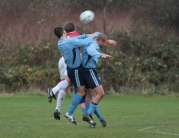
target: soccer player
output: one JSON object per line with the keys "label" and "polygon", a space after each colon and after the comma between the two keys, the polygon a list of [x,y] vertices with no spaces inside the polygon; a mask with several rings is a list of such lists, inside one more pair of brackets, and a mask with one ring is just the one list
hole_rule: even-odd
{"label": "soccer player", "polygon": [[[79,35],[80,34],[76,31],[75,24],[72,22],[70,22],[66,24],[64,28],[67,33],[67,37],[70,37],[68,38],[75,36]],[[82,109],[82,110],[83,115],[86,111],[85,108],[85,101],[86,95],[88,92],[91,93],[87,95],[89,95],[87,101],[87,103],[91,102],[92,100],[94,91],[90,89],[89,89],[85,91],[89,91],[87,92],[86,93],[84,97],[83,95],[81,102],[80,100],[80,105]],[[106,123],[106,122],[103,117],[98,108],[96,108],[96,110],[94,112],[98,118],[104,128],[107,124]],[[77,92],[76,88],[75,87],[74,90],[76,94]],[[86,106],[90,106],[88,105],[90,104],[86,104]]]}
{"label": "soccer player", "polygon": [[[85,91],[83,75],[83,68],[81,64],[81,60],[79,47],[87,45],[91,42],[93,41],[93,39],[92,37],[86,38],[86,35],[81,35],[74,38],[68,38],[67,40],[67,34],[65,30],[61,27],[56,27],[54,30],[54,34],[59,38],[58,43],[58,47],[64,58],[67,65],[67,70],[68,76],[71,81],[78,92],[74,95],[71,101],[71,104],[66,114],[65,113],[65,117],[73,123],[76,124],[76,122],[74,118],[73,113],[84,95],[85,95]],[[93,120],[89,120],[92,125],[95,125],[95,121],[94,123]],[[90,35],[93,36],[95,35]],[[90,36],[89,34],[88,36]]]}
{"label": "soccer player", "polygon": [[[107,45],[108,44],[115,45],[116,43],[115,41],[111,40],[108,41],[108,39],[106,35],[96,32],[97,36],[98,35],[96,39],[87,46],[83,47],[82,58],[82,64],[84,68],[83,70],[85,83],[86,83],[86,88],[90,88],[94,90],[96,94],[94,98],[92,99],[92,103],[86,102],[86,104],[85,106],[87,111],[86,114],[83,115],[83,120],[89,122],[89,124],[92,119],[91,116],[95,111],[97,108],[100,101],[103,97],[105,93],[101,84],[99,78],[95,69],[96,69],[98,63],[98,59],[102,58],[104,59],[108,59],[112,58],[112,56],[105,54],[100,53],[100,47],[103,47]],[[88,93],[86,99],[91,98],[90,93]]]}
{"label": "soccer player", "polygon": [[[67,88],[64,90],[59,90],[61,89],[60,87],[60,83],[58,83],[55,87],[51,88],[48,88],[48,91],[52,93],[57,93],[58,91],[57,102],[56,107],[54,113],[54,118],[58,120],[60,120],[60,112],[61,106],[64,100],[66,94]],[[69,38],[74,36],[78,36],[79,34],[76,30],[75,26],[73,22],[70,22],[66,24],[64,28],[67,33],[67,37]],[[66,64],[65,64],[63,56],[62,56],[59,61],[58,66],[60,74],[60,77],[62,81],[66,79],[64,78],[68,76],[67,75]],[[98,108],[96,108],[95,112],[94,112],[97,116],[103,127],[105,127],[106,126],[106,122],[103,118]],[[80,104],[82,111],[83,115],[85,112],[85,103],[86,93],[84,97],[83,95],[81,102],[80,100]],[[88,101],[90,100],[91,102],[93,95],[90,96],[91,99],[88,99]],[[77,92],[76,88],[75,87],[74,90],[76,94]],[[88,91],[90,91],[89,89]]]}
{"label": "soccer player", "polygon": [[[73,22],[69,22],[65,24],[64,28],[67,34],[67,37],[70,38],[75,36],[79,36],[80,34],[76,31],[75,24]],[[84,115],[85,109],[85,102],[86,92],[85,94],[82,98],[79,104],[80,104],[81,110],[82,108],[82,112]],[[74,92],[77,93],[77,90],[74,86]],[[80,48],[79,48],[80,50],[82,49]]]}
{"label": "soccer player", "polygon": [[[60,120],[60,114],[61,106],[64,100],[66,93],[66,92],[68,88],[67,88],[63,90],[62,91],[61,87],[59,82],[55,87],[51,88],[48,88],[48,92],[54,93],[56,94],[58,92],[56,107],[54,113],[54,118],[58,120]],[[65,76],[67,79],[68,75],[67,77],[67,71],[66,67],[67,67],[65,62],[63,56],[62,56],[59,61],[58,66],[60,74],[61,80],[61,81],[65,80]],[[70,22],[66,24],[64,28],[67,33],[67,37],[70,38],[70,37],[79,36],[80,34],[76,31],[74,23]],[[80,100],[80,105],[82,109],[83,114],[85,109],[84,105],[85,106],[84,102],[85,100],[85,96],[83,96],[81,102]]]}
{"label": "soccer player", "polygon": [[[61,89],[60,83],[58,84],[53,88],[51,89],[50,87],[48,90],[49,93],[57,93],[59,91],[57,99],[57,102],[54,114],[54,118],[60,120],[60,108],[62,104],[65,97],[67,88],[64,90]],[[67,33],[67,37],[71,37],[79,35],[78,31],[77,33],[76,31],[74,23],[70,22],[65,25],[65,29]],[[67,76],[66,65],[64,61],[64,59],[62,56],[59,61],[59,68],[61,79],[62,80],[64,80]],[[106,126],[106,122],[103,118],[98,108],[97,107],[94,113],[96,114],[102,125],[104,127]],[[80,100],[80,105],[82,109],[82,113],[84,114],[85,110],[84,111],[85,106],[84,105],[86,95],[86,93],[84,97],[83,95],[81,102]],[[91,92],[93,93],[89,96],[87,96],[91,98],[89,99],[88,97],[88,100],[86,100],[91,102],[93,95],[94,92]],[[72,122],[75,124],[78,122]],[[110,41],[114,41],[112,40],[107,40]],[[91,91],[89,88],[88,91]],[[89,104],[86,105],[89,106]]]}

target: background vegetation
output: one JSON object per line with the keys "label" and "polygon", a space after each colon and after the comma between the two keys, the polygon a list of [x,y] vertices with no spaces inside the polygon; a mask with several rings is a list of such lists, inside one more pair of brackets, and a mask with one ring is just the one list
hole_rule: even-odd
{"label": "background vegetation", "polygon": [[[175,0],[142,0],[144,1],[136,0],[106,0],[106,4],[104,1],[78,0],[65,0],[65,4],[63,0],[30,0],[17,0],[13,1],[9,0],[1,0],[0,7],[0,80],[0,91],[14,91],[34,89],[46,90],[50,86],[54,86],[60,79],[57,64],[61,53],[57,49],[57,40],[53,33],[54,27],[61,25],[63,26],[66,22],[71,21],[76,23],[77,29],[80,33],[90,33],[96,31],[104,32],[103,19],[103,6],[106,5],[107,16],[106,23],[106,32],[108,36],[118,42],[117,46],[113,47],[108,47],[102,52],[110,53],[114,59],[106,62],[100,61],[98,69],[101,79],[107,93],[112,90],[118,93],[162,94],[175,93],[179,93],[179,68],[179,40],[178,36],[179,22],[179,1]],[[79,14],[83,11],[89,9],[95,12],[95,19],[91,24],[83,25],[79,20]]]}

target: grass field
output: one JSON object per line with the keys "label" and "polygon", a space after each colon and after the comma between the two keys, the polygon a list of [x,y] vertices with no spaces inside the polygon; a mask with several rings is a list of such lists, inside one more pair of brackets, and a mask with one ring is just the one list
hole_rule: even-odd
{"label": "grass field", "polygon": [[66,119],[63,116],[66,112],[70,102],[71,97],[67,97],[64,102],[61,112],[62,116],[60,121],[55,120],[53,117],[53,113],[55,106],[55,100],[51,104],[47,102],[47,97],[43,96],[0,96],[0,138],[65,138],[63,137],[70,138],[174,138],[179,137],[179,97],[128,97],[110,96],[106,96],[100,104],[99,107],[104,117],[108,124],[104,129],[100,123],[94,115],[94,118],[97,123],[96,129],[90,129],[87,123],[82,121],[81,118],[82,117],[80,108],[78,107],[75,112],[75,117],[79,124],[76,126],[72,124]]}

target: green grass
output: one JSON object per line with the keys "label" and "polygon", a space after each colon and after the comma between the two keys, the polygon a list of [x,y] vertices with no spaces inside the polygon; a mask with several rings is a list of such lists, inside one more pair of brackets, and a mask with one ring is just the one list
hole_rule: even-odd
{"label": "green grass", "polygon": [[110,96],[106,96],[100,103],[99,107],[104,117],[108,124],[104,129],[100,123],[94,115],[94,118],[97,123],[96,129],[90,129],[87,123],[82,121],[81,118],[82,117],[80,108],[78,107],[75,112],[75,118],[80,124],[76,126],[72,124],[67,120],[63,116],[66,112],[70,103],[70,97],[66,98],[63,104],[61,112],[62,116],[60,121],[55,120],[53,117],[53,112],[55,107],[55,103],[54,99],[51,104],[47,102],[47,97],[43,96],[0,96],[0,137],[3,138],[65,138],[63,137],[70,138],[172,138],[179,137],[179,98],[177,97],[128,97]]}

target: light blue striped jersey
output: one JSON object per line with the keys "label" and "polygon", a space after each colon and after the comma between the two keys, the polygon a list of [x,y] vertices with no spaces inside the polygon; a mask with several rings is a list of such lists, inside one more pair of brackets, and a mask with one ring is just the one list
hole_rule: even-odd
{"label": "light blue striped jersey", "polygon": [[86,38],[86,35],[84,34],[82,35],[76,36],[76,37],[61,39],[58,41],[58,48],[60,51],[65,60],[65,62],[69,68],[76,68],[80,66],[81,64],[81,60],[79,47],[85,46],[89,44],[89,43],[93,41],[93,38],[91,37]]}
{"label": "light blue striped jersey", "polygon": [[[92,39],[94,40],[86,46],[84,48],[83,46],[82,57],[82,64],[84,68],[96,68],[98,63],[99,58],[103,55],[100,53],[100,48],[97,42],[96,43],[96,39]],[[102,33],[96,32],[95,33],[97,36]]]}

